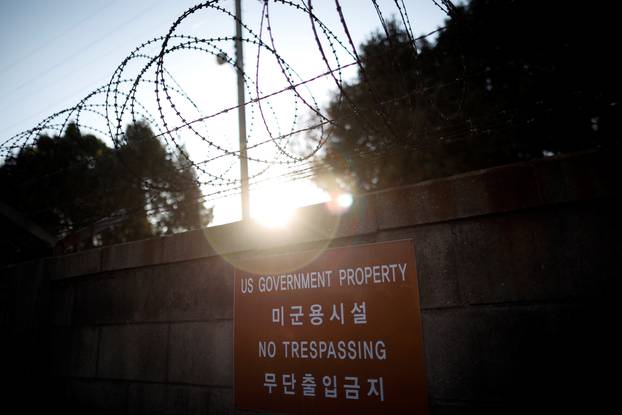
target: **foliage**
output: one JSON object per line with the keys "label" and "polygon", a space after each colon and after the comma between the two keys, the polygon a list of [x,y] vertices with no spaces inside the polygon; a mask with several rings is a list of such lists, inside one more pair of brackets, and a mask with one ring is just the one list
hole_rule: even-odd
{"label": "foliage", "polygon": [[[71,240],[71,236],[86,230],[89,237],[79,243],[84,247],[128,241],[207,226],[212,216],[211,209],[206,209],[200,201],[201,195],[192,166],[184,162],[181,154],[170,155],[146,124],[139,123],[126,127],[125,144],[113,150],[94,135],[81,133],[75,124],[69,124],[62,136],[40,136],[36,142],[8,158],[0,168],[1,201],[53,235]],[[16,250],[28,250],[27,246],[15,246]],[[24,232],[15,228],[12,232]],[[10,235],[2,239],[10,240]]]}
{"label": "foliage", "polygon": [[388,23],[385,31],[373,35],[360,48],[361,66],[357,80],[346,85],[334,95],[327,109],[331,135],[319,158],[315,160],[316,180],[323,188],[345,187],[357,191],[366,191],[455,174],[460,172],[566,152],[620,145],[620,69],[612,57],[613,19],[595,4],[579,8],[547,2],[500,0],[472,0],[468,5],[457,8],[434,44],[418,40],[416,51],[407,33],[394,20]]}

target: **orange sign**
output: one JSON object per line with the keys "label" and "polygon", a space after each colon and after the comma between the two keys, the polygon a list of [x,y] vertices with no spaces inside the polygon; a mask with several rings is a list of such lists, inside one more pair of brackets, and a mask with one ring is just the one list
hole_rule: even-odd
{"label": "orange sign", "polygon": [[234,324],[235,405],[238,409],[256,409],[299,414],[334,414],[427,413],[427,394],[418,290],[414,252],[411,240],[329,249],[316,256],[306,252],[246,260],[235,273]]}

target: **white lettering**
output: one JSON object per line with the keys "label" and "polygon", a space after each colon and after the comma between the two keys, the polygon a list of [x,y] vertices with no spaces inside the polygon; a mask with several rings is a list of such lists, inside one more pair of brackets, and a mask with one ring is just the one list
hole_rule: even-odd
{"label": "white lettering", "polygon": [[272,341],[267,342],[265,341],[259,341],[259,357],[264,357],[274,358],[276,354],[276,344]]}
{"label": "white lettering", "polygon": [[369,266],[364,266],[352,268],[344,268],[337,271],[339,278],[339,286],[358,286],[371,284],[390,283],[400,282],[398,273],[401,274],[401,282],[406,282],[406,273],[407,263],[401,264],[385,264]]}
{"label": "white lettering", "polygon": [[[314,340],[293,340],[289,341],[282,341],[284,354],[284,358],[290,359],[311,360],[318,360],[322,359],[333,360],[387,360],[387,354],[386,346],[384,340],[351,340],[347,341],[343,340],[336,341]],[[269,344],[268,346],[268,356],[270,353]]]}
{"label": "white lettering", "polygon": [[[298,273],[278,275],[270,275],[260,276],[258,280],[258,287],[260,292],[264,293],[269,292],[288,291],[313,288],[322,288],[331,286],[332,269],[324,271],[314,271],[303,273]],[[243,286],[243,293],[245,288]]]}
{"label": "white lettering", "polygon": [[[402,274],[402,281],[405,281],[406,279],[406,275],[405,273],[407,265],[406,263],[402,264],[399,264],[399,267]],[[403,264],[403,268],[402,266]]]}
{"label": "white lettering", "polygon": [[344,281],[345,281],[347,277],[346,276],[346,270],[344,269],[340,269],[338,270],[339,278],[339,285],[342,286],[344,285]]}
{"label": "white lettering", "polygon": [[249,294],[253,292],[253,279],[251,278],[243,278],[245,279],[241,279],[241,292],[244,294]]}

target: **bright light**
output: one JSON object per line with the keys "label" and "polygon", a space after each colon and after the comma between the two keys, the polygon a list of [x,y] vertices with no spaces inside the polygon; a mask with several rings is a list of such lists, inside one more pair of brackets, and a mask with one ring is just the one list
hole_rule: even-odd
{"label": "bright light", "polygon": [[286,226],[293,216],[296,208],[295,204],[296,198],[296,193],[289,192],[287,189],[273,187],[260,189],[253,191],[251,197],[251,216],[260,224],[269,228],[282,228]]}
{"label": "bright light", "polygon": [[349,208],[352,204],[353,202],[353,198],[352,194],[348,193],[342,193],[337,196],[336,201],[338,206],[344,209],[345,209]]}
{"label": "bright light", "polygon": [[339,193],[336,192],[330,195],[330,199],[326,205],[327,208],[332,214],[339,215],[343,214],[349,210],[352,205],[354,201],[353,195],[347,192],[343,192]]}
{"label": "bright light", "polygon": [[253,216],[256,221],[262,225],[269,228],[284,228],[289,222],[292,217],[294,212],[294,208],[284,207],[280,207],[276,207],[275,209],[263,211]]}

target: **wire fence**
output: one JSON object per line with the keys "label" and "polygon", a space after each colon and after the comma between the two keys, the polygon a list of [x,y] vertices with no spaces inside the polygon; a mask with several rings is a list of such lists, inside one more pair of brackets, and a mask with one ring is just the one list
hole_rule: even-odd
{"label": "wire fence", "polygon": [[[330,15],[324,9],[320,14],[313,1],[266,0],[260,3],[259,16],[245,15],[240,21],[243,32],[241,40],[226,33],[197,33],[192,22],[225,19],[233,23],[238,20],[228,2],[214,0],[195,5],[176,18],[165,33],[135,47],[112,72],[108,82],[84,95],[74,106],[60,110],[44,118],[31,128],[0,141],[0,160],[5,160],[32,145],[42,136],[62,136],[70,123],[76,125],[81,132],[93,134],[117,148],[127,145],[126,127],[138,123],[147,123],[171,153],[176,153],[197,172],[195,179],[202,189],[200,201],[210,204],[239,193],[240,181],[238,166],[240,154],[236,139],[238,102],[221,98],[218,87],[211,91],[197,86],[201,76],[189,82],[179,77],[175,70],[186,70],[189,62],[202,61],[229,67],[231,75],[238,71],[244,75],[245,107],[248,116],[247,157],[249,164],[251,190],[269,181],[280,183],[311,178],[328,167],[313,162],[331,136],[336,121],[326,111],[327,96],[337,96],[341,105],[348,106],[372,132],[393,132],[392,116],[367,72],[352,34],[357,14],[349,15],[339,0],[335,0]],[[421,42],[432,38],[445,28],[440,28],[422,36],[415,36],[411,17],[417,15],[416,7],[401,0],[380,2],[372,0],[359,6],[374,9],[381,28],[389,38],[390,20],[397,22],[408,37],[415,55]],[[365,85],[370,98],[377,102],[380,124],[369,121],[346,87],[357,77]],[[307,23],[297,27],[295,54],[303,54],[303,59],[291,59],[292,47],[287,44],[287,32],[293,26],[283,24],[284,19]],[[246,56],[244,68],[237,66],[233,44],[237,39],[243,43]],[[451,1],[430,0],[450,17],[455,9]],[[74,169],[86,160],[45,174],[40,180]],[[92,217],[81,223],[72,223],[70,227],[77,230],[102,218]],[[125,216],[145,206],[130,206],[123,211]],[[81,198],[99,198],[102,194],[95,190]],[[359,156],[373,158],[379,155],[361,150]],[[411,91],[405,89],[402,99],[411,99]],[[390,151],[404,151],[397,143]],[[235,90],[233,81],[226,89]],[[209,79],[211,83],[220,83],[219,79]],[[420,142],[415,145],[424,148],[426,144]],[[400,65],[389,60],[388,65]],[[133,174],[129,167],[126,174]]]}

